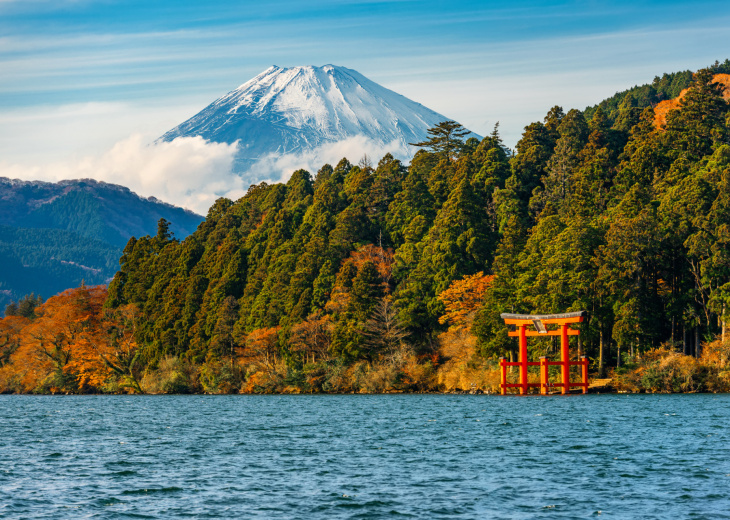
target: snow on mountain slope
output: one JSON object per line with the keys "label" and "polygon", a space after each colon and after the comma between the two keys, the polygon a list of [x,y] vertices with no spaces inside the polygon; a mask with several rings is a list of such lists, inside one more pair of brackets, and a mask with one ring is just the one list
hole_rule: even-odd
{"label": "snow on mountain slope", "polygon": [[[285,68],[273,66],[216,101],[188,120],[164,134],[158,141],[170,141],[183,136],[200,136],[212,142],[239,143],[235,167],[236,172],[245,175],[257,161],[270,160],[289,155],[304,156],[324,147],[356,138],[358,143],[367,143],[370,149],[362,152],[390,153],[403,160],[409,160],[417,149],[407,144],[427,138],[427,129],[448,118],[379,85],[353,70],[338,66],[326,65],[322,67],[308,66]],[[338,148],[329,146],[333,153],[337,153]],[[348,157],[356,161],[359,157]]]}

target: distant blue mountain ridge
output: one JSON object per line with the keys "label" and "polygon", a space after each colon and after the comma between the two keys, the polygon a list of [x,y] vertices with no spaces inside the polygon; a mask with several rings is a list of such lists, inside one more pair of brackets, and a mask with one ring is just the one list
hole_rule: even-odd
{"label": "distant blue mountain ridge", "polygon": [[[321,146],[364,137],[377,148],[407,162],[418,148],[410,144],[428,139],[428,129],[448,118],[420,104],[381,86],[353,70],[338,65],[286,67],[273,66],[212,103],[199,113],[163,135],[159,141],[173,141],[176,137],[201,136],[213,142],[238,143],[239,147],[234,163],[234,173],[255,184],[264,178],[277,178],[276,172],[249,173],[248,168],[264,158],[311,152]],[[63,181],[56,183],[0,179],[0,313],[10,300],[15,300],[32,291],[46,298],[64,289],[77,286],[84,280],[88,284],[104,283],[114,275],[123,249],[129,238],[156,234],[158,220],[163,217],[170,222],[170,231],[181,240],[194,231],[204,217],[153,198],[142,198],[125,187],[87,179]],[[341,156],[329,158],[337,162]]]}
{"label": "distant blue mountain ridge", "polygon": [[163,218],[170,222],[170,231],[181,240],[194,231],[205,218],[190,211],[160,201],[154,198],[143,198],[125,187],[89,179],[61,181],[57,183],[13,180],[0,176],[0,314],[6,304],[32,292],[46,298],[67,288],[79,286],[82,280],[89,285],[106,283],[118,269],[120,255],[129,238],[156,234],[158,220]]}

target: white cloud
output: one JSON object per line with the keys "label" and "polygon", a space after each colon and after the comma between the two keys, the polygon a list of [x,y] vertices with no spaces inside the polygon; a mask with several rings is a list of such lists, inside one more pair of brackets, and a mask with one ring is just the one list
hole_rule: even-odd
{"label": "white cloud", "polygon": [[173,141],[147,145],[145,137],[140,134],[136,134],[116,143],[110,150],[100,154],[40,166],[0,163],[0,176],[30,180],[42,180],[54,182],[65,179],[91,178],[125,186],[142,196],[154,196],[160,199],[192,210],[204,215],[215,200],[221,196],[237,199],[245,193],[244,180],[231,173],[234,156],[237,148],[236,144],[215,143],[207,142],[202,137],[180,138]]}
{"label": "white cloud", "polygon": [[135,134],[116,143],[111,149],[99,154],[38,165],[13,164],[0,162],[0,176],[25,180],[40,180],[54,182],[67,179],[89,178],[125,186],[141,196],[153,196],[161,200],[190,209],[204,216],[217,197],[225,197],[235,200],[243,196],[251,183],[266,182],[286,182],[294,171],[304,168],[313,174],[326,163],[334,165],[344,156],[356,164],[366,153],[375,164],[388,151],[398,157],[410,157],[410,151],[403,145],[395,141],[384,146],[362,136],[323,145],[309,152],[279,156],[273,154],[257,162],[243,176],[232,173],[238,144],[208,142],[201,137],[180,137],[173,141],[148,144],[147,138],[140,134]]}
{"label": "white cloud", "polygon": [[50,163],[73,162],[75,158],[102,154],[117,143],[136,133],[149,135],[150,141],[197,112],[205,105],[204,101],[193,102],[175,98],[164,104],[135,104],[123,102],[99,102],[0,109],[0,161],[31,166]]}
{"label": "white cloud", "polygon": [[356,136],[337,142],[324,144],[310,151],[280,156],[275,154],[271,154],[255,163],[245,175],[252,183],[264,180],[268,182],[286,182],[295,170],[304,169],[314,175],[323,165],[328,163],[335,167],[341,158],[346,158],[356,165],[365,154],[375,164],[387,153],[391,153],[395,158],[409,159],[415,150],[407,147],[398,141],[394,141],[385,145],[372,140],[364,136]]}

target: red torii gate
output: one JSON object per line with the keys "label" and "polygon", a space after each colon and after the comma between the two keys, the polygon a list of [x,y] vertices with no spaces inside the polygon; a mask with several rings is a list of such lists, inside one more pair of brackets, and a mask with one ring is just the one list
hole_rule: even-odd
{"label": "red torii gate", "polygon": [[[571,387],[580,387],[585,394],[588,387],[588,359],[582,355],[580,361],[570,361],[568,336],[579,336],[579,330],[569,328],[569,324],[583,322],[587,314],[586,310],[571,313],[548,315],[525,315],[502,313],[501,317],[507,325],[517,325],[517,330],[509,332],[509,336],[515,336],[519,338],[519,360],[515,362],[507,362],[505,358],[500,358],[501,378],[501,394],[505,396],[508,388],[519,388],[520,395],[526,395],[532,387],[540,388],[540,394],[547,395],[549,387],[560,387],[562,395],[569,393]],[[561,336],[561,360],[556,362],[548,361],[546,357],[541,357],[539,362],[528,362],[527,355],[527,336]],[[510,365],[520,367],[520,383],[507,383],[507,369]],[[547,368],[552,365],[561,367],[561,383],[550,383]],[[528,366],[540,366],[540,383],[528,383]],[[570,366],[582,366],[582,382],[570,382]],[[544,325],[558,325],[560,329],[548,330]],[[536,330],[525,330],[530,326],[534,326]]]}

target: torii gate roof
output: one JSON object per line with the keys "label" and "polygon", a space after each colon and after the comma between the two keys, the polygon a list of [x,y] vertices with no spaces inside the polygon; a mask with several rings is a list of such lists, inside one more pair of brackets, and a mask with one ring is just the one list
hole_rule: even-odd
{"label": "torii gate roof", "polygon": [[508,324],[519,324],[516,322],[532,322],[536,320],[542,321],[544,323],[574,323],[583,321],[587,315],[587,311],[576,311],[576,312],[557,314],[533,315],[503,313],[499,316]]}

